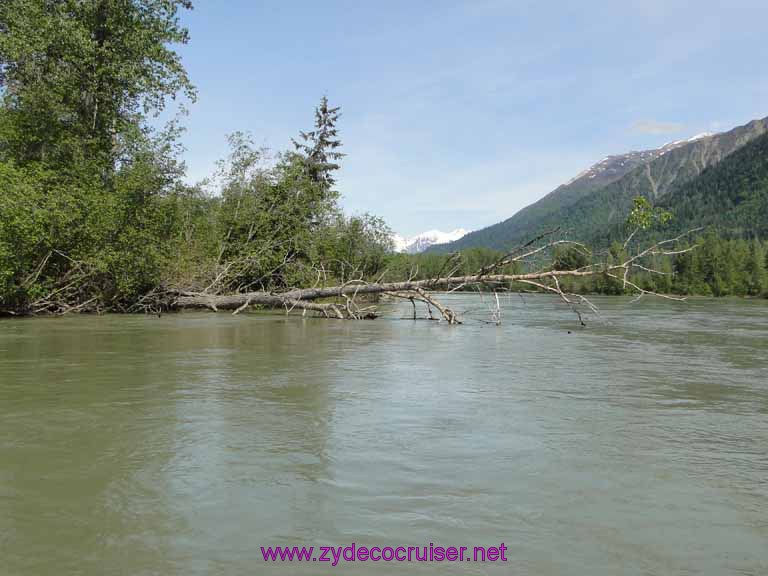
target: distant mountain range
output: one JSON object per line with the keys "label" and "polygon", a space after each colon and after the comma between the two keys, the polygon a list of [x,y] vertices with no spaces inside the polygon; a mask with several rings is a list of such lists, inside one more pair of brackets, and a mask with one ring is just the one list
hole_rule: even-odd
{"label": "distant mountain range", "polygon": [[430,230],[409,238],[405,238],[397,234],[393,236],[396,251],[413,254],[422,252],[433,245],[447,243],[458,240],[468,233],[462,227],[449,232],[444,232],[437,230]]}
{"label": "distant mountain range", "polygon": [[[685,197],[687,214],[699,213],[690,207],[694,197],[710,206],[706,222],[717,225],[728,220],[725,205],[712,211],[711,198],[705,200],[697,190],[708,186],[709,171],[731,155],[768,133],[768,117],[718,134],[701,134],[690,139],[673,142],[654,150],[638,151],[607,157],[503,222],[469,233],[457,240],[431,246],[429,250],[444,252],[476,247],[486,247],[504,250],[521,243],[544,231],[558,228],[572,238],[593,243],[604,244],[624,232],[625,220],[635,196],[645,196],[655,204],[662,204],[675,213]],[[752,165],[761,158],[754,152],[748,159],[742,158],[737,165],[729,168],[728,177],[734,179],[727,189],[738,195],[738,169],[748,174],[760,170]],[[748,233],[741,217],[739,233]]]}

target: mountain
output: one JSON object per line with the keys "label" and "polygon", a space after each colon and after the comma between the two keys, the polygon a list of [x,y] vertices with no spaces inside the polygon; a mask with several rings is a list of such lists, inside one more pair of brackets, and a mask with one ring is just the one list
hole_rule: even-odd
{"label": "mountain", "polygon": [[655,202],[675,187],[694,179],[707,168],[714,165],[746,144],[768,131],[768,118],[756,120],[727,132],[716,134],[703,134],[690,139],[673,142],[658,149],[608,157],[541,199],[504,221],[489,227],[473,232],[454,242],[433,246],[430,251],[452,251],[481,246],[503,250],[523,242],[544,231],[560,228],[570,237],[580,240],[603,243],[622,228],[634,197],[642,194]]}
{"label": "mountain", "polygon": [[674,216],[670,224],[671,231],[680,232],[702,226],[717,226],[721,232],[729,236],[746,237],[758,236],[768,239],[768,133],[756,138],[737,150],[717,164],[707,168],[696,178],[678,187],[659,200],[658,205],[672,212]]}
{"label": "mountain", "polygon": [[631,209],[633,197],[644,196],[657,205],[666,194],[695,179],[709,167],[715,166],[725,158],[768,131],[768,118],[754,121],[726,132],[697,140],[672,149],[646,165],[637,168],[619,180],[598,190],[567,209],[562,209],[542,226],[560,226],[570,237],[582,239],[594,245],[604,246],[614,239],[621,237],[626,233],[625,226],[626,218]]}
{"label": "mountain", "polygon": [[430,230],[422,233],[410,238],[405,238],[398,235],[393,236],[396,251],[414,254],[422,252],[436,244],[443,244],[458,240],[467,234],[466,230],[461,227],[449,232],[444,232],[437,230]]}

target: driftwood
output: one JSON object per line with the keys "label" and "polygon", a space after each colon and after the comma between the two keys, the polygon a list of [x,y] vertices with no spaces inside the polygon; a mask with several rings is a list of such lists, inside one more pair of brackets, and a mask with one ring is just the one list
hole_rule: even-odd
{"label": "driftwood", "polygon": [[[485,267],[472,275],[453,276],[456,266],[448,274],[429,279],[392,282],[368,282],[361,279],[352,280],[338,286],[288,289],[282,292],[256,291],[232,294],[219,294],[178,290],[165,292],[162,309],[193,309],[230,310],[236,314],[252,306],[280,309],[287,311],[299,310],[316,312],[328,318],[345,319],[374,319],[378,314],[375,306],[359,307],[357,298],[384,295],[411,300],[416,319],[416,301],[425,304],[432,320],[432,307],[439,312],[443,320],[450,324],[461,324],[459,313],[440,302],[434,291],[453,291],[471,286],[493,286],[494,290],[515,284],[531,286],[538,291],[557,294],[576,314],[583,325],[582,311],[597,313],[597,307],[585,296],[566,292],[560,284],[563,278],[581,278],[603,274],[622,282],[624,288],[636,293],[638,298],[648,294],[672,300],[686,300],[682,297],[659,294],[643,289],[632,280],[632,272],[637,270],[662,274],[645,263],[645,258],[652,256],[669,256],[689,252],[694,247],[672,250],[666,249],[697,230],[692,230],[673,238],[659,242],[639,251],[622,263],[610,265],[593,264],[576,270],[558,270],[545,267],[536,271],[514,274],[499,272],[504,268],[517,263],[531,265],[531,259],[558,245],[569,245],[587,251],[582,244],[563,240],[553,241],[537,247],[532,247],[542,236],[510,252],[493,264]],[[501,313],[496,293],[496,306],[490,310],[492,323],[501,324]],[[449,258],[446,267],[453,264],[453,258]]]}

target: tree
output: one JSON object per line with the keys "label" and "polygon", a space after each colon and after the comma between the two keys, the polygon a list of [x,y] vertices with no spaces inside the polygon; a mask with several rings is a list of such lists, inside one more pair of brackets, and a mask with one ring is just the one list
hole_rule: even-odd
{"label": "tree", "polygon": [[747,281],[747,294],[754,296],[765,294],[767,281],[765,263],[766,254],[761,244],[757,239],[753,239],[750,243],[749,248],[749,253],[746,265]]}
{"label": "tree", "polygon": [[703,241],[699,238],[697,250],[686,252],[675,256],[674,261],[674,276],[673,289],[675,293],[684,294],[711,295],[711,290],[705,279],[701,246]]}
{"label": "tree", "polygon": [[303,162],[305,169],[310,179],[321,184],[329,189],[335,185],[335,179],[332,173],[340,168],[337,162],[345,155],[337,150],[342,145],[338,137],[337,122],[340,117],[340,107],[329,108],[327,97],[323,96],[319,105],[315,110],[315,121],[314,130],[307,132],[300,132],[300,140],[293,139],[293,143],[297,153]]}
{"label": "tree", "polygon": [[639,196],[633,199],[633,206],[627,219],[627,223],[631,226],[637,229],[645,230],[657,223],[662,224],[666,224],[672,217],[671,213],[661,208],[653,208],[647,198]]}
{"label": "tree", "polygon": [[702,271],[704,280],[710,288],[712,295],[719,297],[726,296],[730,293],[733,273],[733,263],[727,256],[723,240],[719,238],[714,229],[709,229],[705,235],[701,248],[701,252],[700,256],[702,267]]}
{"label": "tree", "polygon": [[162,110],[168,98],[180,92],[194,98],[194,90],[171,44],[187,42],[187,31],[178,23],[178,10],[192,7],[187,0],[4,0],[0,7],[0,176],[5,182],[0,210],[0,307],[11,310],[58,311],[89,309],[124,309],[159,282],[170,251],[167,243],[175,236],[174,208],[169,199],[179,185],[184,166],[178,161],[178,127],[173,121],[160,131],[152,128],[147,119]]}
{"label": "tree", "polygon": [[369,214],[355,215],[347,217],[339,213],[332,224],[322,230],[317,239],[317,252],[313,254],[312,261],[317,267],[321,266],[329,273],[343,282],[349,279],[370,278],[375,277],[383,272],[386,266],[387,257],[394,247],[391,230],[381,218]]}
{"label": "tree", "polygon": [[194,99],[194,90],[177,54],[168,45],[188,42],[188,32],[178,21],[178,9],[191,8],[190,0],[4,0],[0,5],[0,48],[1,84],[3,88],[1,146],[4,153],[18,162],[42,161],[63,164],[92,160],[108,175],[121,162],[128,161],[130,143],[148,130],[142,123],[146,115],[161,112],[167,99],[181,92]]}
{"label": "tree", "polygon": [[618,242],[613,242],[606,256],[605,270],[603,281],[603,289],[606,294],[615,295],[621,295],[625,293],[626,289],[622,279],[613,274],[609,274],[608,270],[619,263],[626,261],[629,257],[624,246]]}

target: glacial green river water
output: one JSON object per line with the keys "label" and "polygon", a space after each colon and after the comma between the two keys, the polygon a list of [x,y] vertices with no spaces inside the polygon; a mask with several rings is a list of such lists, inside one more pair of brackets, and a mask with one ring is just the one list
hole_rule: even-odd
{"label": "glacial green river water", "polygon": [[[505,300],[502,327],[474,323],[456,327],[431,322],[390,319],[356,322],[329,321],[274,315],[193,313],[157,317],[119,316],[0,321],[0,575],[19,575],[388,574],[655,575],[768,575],[768,302],[695,300],[687,304],[653,300],[598,299],[605,317],[584,330],[554,298],[530,296]],[[359,546],[507,546],[507,562],[351,562],[338,564],[263,561],[260,546],[347,546],[354,541]],[[473,306],[473,297],[453,296],[451,303]]]}

